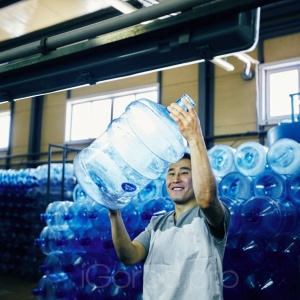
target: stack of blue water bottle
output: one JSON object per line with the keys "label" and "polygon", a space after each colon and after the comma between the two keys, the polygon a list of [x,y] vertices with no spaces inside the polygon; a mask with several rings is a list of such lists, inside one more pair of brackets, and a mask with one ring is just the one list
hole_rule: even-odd
{"label": "stack of blue water bottle", "polygon": [[[37,252],[33,242],[36,237],[44,226],[44,222],[39,219],[40,213],[45,211],[48,201],[55,198],[61,192],[62,164],[52,164],[50,167],[51,171],[50,190],[47,194],[48,168],[48,164],[36,168],[0,170],[0,241],[1,255],[0,274],[5,275],[7,274],[34,280],[38,279],[36,268],[44,258],[41,252]],[[72,194],[76,181],[72,165],[66,165],[65,184],[66,197],[69,195],[72,199]]]}
{"label": "stack of blue water bottle", "polygon": [[256,142],[245,142],[235,149],[227,145],[217,145],[209,150],[209,157],[218,185],[218,191],[221,199],[229,208],[232,216],[224,262],[224,300],[247,299],[299,299],[300,235],[300,146],[296,141],[285,138],[277,141],[267,148]]}
{"label": "stack of blue water bottle", "polygon": [[[88,197],[78,183],[73,192],[74,201],[55,201],[50,203],[40,217],[44,221],[46,226],[42,229],[40,236],[35,239],[35,243],[46,256],[39,269],[42,275],[32,294],[44,300],[51,299],[140,299],[142,290],[142,277],[143,273],[142,264],[138,264],[128,267],[124,266],[119,260],[115,251],[112,240],[110,223],[107,208],[92,200]],[[163,177],[152,181],[125,207],[121,210],[125,225],[130,235],[134,237],[147,226],[152,216],[162,214],[173,209],[173,202],[168,198]]]}

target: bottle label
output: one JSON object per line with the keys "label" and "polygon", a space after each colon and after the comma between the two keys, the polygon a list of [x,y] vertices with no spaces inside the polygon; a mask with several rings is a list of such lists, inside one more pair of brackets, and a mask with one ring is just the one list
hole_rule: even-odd
{"label": "bottle label", "polygon": [[127,182],[123,183],[122,182],[122,186],[121,184],[123,190],[127,192],[134,192],[136,190],[136,186],[130,183],[125,183]]}

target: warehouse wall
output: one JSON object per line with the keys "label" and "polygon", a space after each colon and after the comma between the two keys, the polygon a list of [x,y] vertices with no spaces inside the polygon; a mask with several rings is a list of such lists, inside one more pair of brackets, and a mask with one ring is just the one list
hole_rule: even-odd
{"label": "warehouse wall", "polygon": [[[256,119],[256,85],[255,78],[248,81],[243,80],[241,76],[244,65],[241,61],[234,57],[229,57],[228,62],[232,63],[235,67],[235,71],[229,72],[215,66],[215,92],[214,119],[214,135],[223,135],[248,132],[257,130]],[[51,94],[45,96],[43,114],[41,141],[41,152],[47,152],[49,143],[60,144],[64,144],[64,137],[67,91],[62,91]],[[183,93],[187,93],[195,100],[197,105],[204,99],[197,99],[199,92],[198,64],[183,66],[162,71],[162,104],[167,105],[178,98]],[[12,137],[12,144],[11,155],[26,154],[28,148],[31,100],[25,98],[24,100],[16,101]],[[97,85],[78,88],[71,90],[71,98],[77,98],[97,94],[101,94],[113,91],[156,83],[157,81],[157,71],[149,74],[106,82]],[[269,39],[263,41],[263,54],[264,62],[268,62],[296,57],[300,56],[299,41],[300,43],[300,33]],[[242,138],[223,139],[217,139],[214,143],[226,143],[236,147],[246,139],[241,137]],[[258,59],[258,51],[257,48],[248,53],[253,59]],[[1,104],[0,111],[9,109],[9,104]],[[256,140],[256,138],[248,137],[247,139]]]}

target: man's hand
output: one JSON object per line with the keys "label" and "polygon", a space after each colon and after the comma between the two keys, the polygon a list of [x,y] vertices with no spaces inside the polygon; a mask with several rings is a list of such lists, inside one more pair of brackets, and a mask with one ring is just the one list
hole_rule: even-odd
{"label": "man's hand", "polygon": [[193,141],[199,140],[199,137],[202,137],[202,133],[200,125],[200,122],[196,112],[191,104],[184,98],[183,97],[182,101],[188,109],[188,111],[187,112],[184,108],[179,105],[175,103],[170,104],[167,108],[170,113],[170,117],[177,123],[182,134],[188,142],[189,143]]}

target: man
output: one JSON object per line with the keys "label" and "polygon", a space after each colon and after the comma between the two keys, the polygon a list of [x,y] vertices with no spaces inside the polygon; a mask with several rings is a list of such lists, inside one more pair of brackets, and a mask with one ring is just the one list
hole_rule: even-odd
{"label": "man", "polygon": [[113,241],[120,260],[127,266],[144,260],[143,299],[164,300],[202,300],[223,299],[222,287],[223,283],[222,270],[222,263],[230,217],[229,210],[219,200],[217,194],[217,186],[210,165],[198,117],[194,109],[187,100],[182,99],[189,111],[174,103],[167,107],[171,117],[177,123],[182,134],[187,141],[190,149],[190,155],[186,155],[176,163],[169,165],[166,182],[168,192],[175,205],[175,210],[164,215],[152,218],[148,227],[137,237],[132,242],[127,233],[119,211],[109,211]]}

